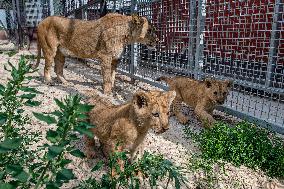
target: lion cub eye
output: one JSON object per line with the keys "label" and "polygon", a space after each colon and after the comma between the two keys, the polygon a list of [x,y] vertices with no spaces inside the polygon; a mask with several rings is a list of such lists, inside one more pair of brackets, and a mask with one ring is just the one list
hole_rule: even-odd
{"label": "lion cub eye", "polygon": [[153,117],[159,117],[159,113],[152,113]]}
{"label": "lion cub eye", "polygon": [[217,92],[215,90],[214,95],[217,95]]}

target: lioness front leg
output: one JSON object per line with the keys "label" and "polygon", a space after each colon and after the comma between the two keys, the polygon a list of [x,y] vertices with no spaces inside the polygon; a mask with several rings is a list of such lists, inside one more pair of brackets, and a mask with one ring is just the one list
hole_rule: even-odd
{"label": "lioness front leg", "polygon": [[179,99],[175,99],[173,102],[172,106],[173,112],[178,120],[181,124],[185,124],[189,121],[189,117],[184,115],[182,112],[182,103]]}
{"label": "lioness front leg", "polygon": [[211,115],[205,110],[204,110],[203,106],[201,106],[197,105],[195,109],[195,112],[196,114],[202,122],[205,127],[209,128],[213,127],[213,126],[215,122],[215,120],[212,115]]}
{"label": "lioness front leg", "polygon": [[65,56],[58,50],[55,57],[55,65],[54,70],[57,76],[57,79],[62,83],[65,85],[68,84],[68,83],[65,78],[63,74],[63,70],[65,62]]}

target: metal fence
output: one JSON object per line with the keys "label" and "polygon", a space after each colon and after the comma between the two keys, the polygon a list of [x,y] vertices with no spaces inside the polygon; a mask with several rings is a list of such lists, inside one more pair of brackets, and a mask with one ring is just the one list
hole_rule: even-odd
{"label": "metal fence", "polygon": [[134,79],[138,79],[159,87],[166,88],[164,84],[155,82],[155,78],[161,75],[181,75],[198,79],[202,79],[206,76],[213,76],[220,79],[233,79],[234,87],[225,104],[217,109],[242,118],[247,119],[265,127],[271,126],[276,132],[284,133],[284,30],[283,1],[278,0],[174,0],[71,0],[54,0],[55,13],[74,18],[93,20],[99,18],[109,12],[118,12],[124,14],[138,13],[139,15],[148,17],[157,29],[160,41],[157,50],[148,50],[144,45],[138,44],[127,46],[121,59],[119,67],[120,72],[128,75]]}
{"label": "metal fence", "polygon": [[157,29],[160,40],[157,50],[151,51],[141,44],[132,45],[126,48],[119,67],[120,71],[135,79],[139,79],[159,87],[166,88],[163,84],[154,81],[160,75],[182,75],[199,79],[209,76],[213,76],[220,79],[232,79],[234,83],[234,88],[225,104],[218,109],[266,127],[270,125],[276,131],[284,133],[284,64],[283,57],[284,49],[283,36],[284,32],[283,17],[283,2],[279,0],[262,0],[258,1],[250,0],[243,1],[221,0],[162,0],[150,1],[146,0],[130,1],[125,0],[113,1],[87,1],[79,6],[74,7],[77,1],[66,1],[66,16],[87,19],[97,19],[105,12],[118,12],[127,14],[135,12],[142,16],[148,17]]}

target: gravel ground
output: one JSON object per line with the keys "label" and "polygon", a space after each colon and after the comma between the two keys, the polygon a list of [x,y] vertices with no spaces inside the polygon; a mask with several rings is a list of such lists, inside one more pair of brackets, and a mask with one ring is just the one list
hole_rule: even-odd
{"label": "gravel ground", "polygon": [[[102,79],[98,65],[85,65],[75,60],[68,59],[68,66],[64,72],[66,79],[73,85],[64,86],[60,84],[56,84],[53,86],[48,86],[43,83],[43,59],[38,72],[32,73],[33,79],[29,84],[45,94],[38,95],[36,100],[42,101],[42,105],[33,108],[27,107],[29,115],[32,111],[41,112],[50,112],[57,108],[52,98],[61,98],[71,94],[81,94],[85,100],[91,94],[98,94],[102,96]],[[192,114],[191,122],[186,126],[178,123],[173,116],[170,120],[171,127],[166,133],[159,135],[150,132],[144,142],[145,150],[155,153],[163,154],[167,158],[171,160],[177,165],[186,167],[191,156],[199,152],[191,139],[185,139],[183,127],[190,127],[195,130],[201,130],[200,124]],[[247,189],[256,189],[260,188],[271,189],[276,189],[275,185],[279,188],[284,189],[283,183],[283,181],[271,180],[260,171],[255,171],[243,166],[238,168],[226,163],[225,168],[226,175],[222,169],[216,165],[214,171],[216,179],[213,188],[228,189],[240,188]],[[116,83],[114,88],[113,97],[107,97],[114,103],[119,104],[131,98],[133,93],[139,89],[151,90],[155,88],[145,83],[137,81],[132,85],[129,78],[123,75],[117,75]],[[99,178],[106,170],[106,168],[95,174],[90,172],[93,165],[101,159],[105,159],[99,150],[98,155],[93,159],[81,159],[69,156],[74,160],[69,167],[73,168],[75,174],[78,179],[67,184],[63,188],[71,188],[78,185],[78,180],[80,181],[85,179],[92,175]],[[188,171],[185,175],[189,181],[187,185],[183,185],[182,188],[190,188],[195,189],[199,185],[204,185],[204,180],[205,176],[202,171],[194,172]],[[18,61],[19,55],[27,52],[23,51],[10,58],[5,54],[0,54],[0,83],[3,84],[7,82],[7,73],[4,69],[4,65],[8,59],[14,64]],[[44,134],[51,127],[41,122],[37,121],[32,115],[31,117],[33,123],[29,126],[31,130],[42,132]],[[218,116],[222,119],[232,122],[238,121],[236,118],[217,112]],[[84,150],[83,140],[81,140],[76,143],[79,149]],[[166,181],[160,183],[162,188],[165,188]],[[174,188],[174,184],[167,187]],[[54,72],[52,77],[55,77]],[[148,188],[146,185],[144,188]],[[204,186],[201,188],[207,188]]]}

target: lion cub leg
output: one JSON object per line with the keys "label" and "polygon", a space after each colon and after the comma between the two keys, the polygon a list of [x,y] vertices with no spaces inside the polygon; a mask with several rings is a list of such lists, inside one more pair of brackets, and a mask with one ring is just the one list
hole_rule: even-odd
{"label": "lion cub leg", "polygon": [[210,128],[212,127],[215,122],[215,120],[212,115],[211,115],[203,108],[205,107],[200,104],[198,104],[195,109],[195,112],[196,114],[202,122],[205,127]]}
{"label": "lion cub leg", "polygon": [[68,83],[65,78],[63,74],[63,70],[65,62],[65,56],[58,50],[55,57],[55,65],[54,70],[57,76],[57,79],[62,83],[66,85],[67,83],[68,85]]}
{"label": "lion cub leg", "polygon": [[180,123],[185,124],[189,121],[189,117],[184,115],[181,110],[182,110],[182,101],[178,99],[175,99],[173,102],[172,106],[173,108],[173,112],[176,117]]}
{"label": "lion cub leg", "polygon": [[106,60],[102,62],[102,67],[103,83],[103,90],[104,94],[108,95],[109,94],[111,93],[112,87],[112,74],[111,72],[112,68],[111,70],[112,64],[111,66],[111,61],[108,60],[110,59],[106,59]]}
{"label": "lion cub leg", "polygon": [[83,139],[85,146],[85,153],[87,157],[88,158],[90,159],[95,157],[95,152],[93,148],[94,148],[95,144],[95,140],[85,135],[84,134]]}

